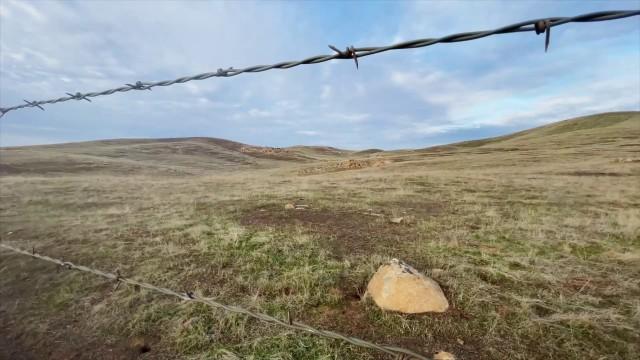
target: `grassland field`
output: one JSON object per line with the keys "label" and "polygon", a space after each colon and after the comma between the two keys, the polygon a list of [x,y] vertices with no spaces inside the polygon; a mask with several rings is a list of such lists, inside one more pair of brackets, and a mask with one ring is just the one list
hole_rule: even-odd
{"label": "grassland field", "polygon": [[[260,148],[219,139],[201,138],[146,140],[129,139],[0,149],[0,242],[107,271],[181,291],[189,291],[285,319],[289,313],[298,321],[376,342],[408,348],[427,355],[443,349],[462,359],[637,359],[640,353],[640,112],[599,114],[560,122],[502,137],[415,150],[355,152],[326,147]],[[384,354],[274,326],[252,319],[127,286],[115,288],[112,282],[0,249],[0,359],[386,359]],[[440,283],[452,307],[443,314],[407,315],[383,311],[363,295],[368,280],[380,265],[392,258],[401,259]],[[286,203],[310,205],[307,210],[285,210]],[[389,222],[390,216],[411,219],[399,224]]]}

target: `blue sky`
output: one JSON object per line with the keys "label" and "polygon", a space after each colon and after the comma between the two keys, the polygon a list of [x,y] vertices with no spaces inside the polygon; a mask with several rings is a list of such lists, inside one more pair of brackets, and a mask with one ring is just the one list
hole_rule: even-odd
{"label": "blue sky", "polygon": [[[227,78],[215,78],[173,86],[93,98],[93,102],[73,101],[46,106],[45,112],[32,108],[11,112],[0,119],[0,146],[52,143],[111,138],[139,138],[209,136],[268,146],[325,145],[354,149],[374,148],[414,148],[503,134],[567,118],[605,111],[640,110],[640,16],[608,22],[564,25],[553,29],[549,52],[544,54],[544,37],[529,33],[501,35],[470,42],[437,45],[419,49],[389,52],[360,59],[359,71],[351,61],[338,61]],[[156,81],[225,68],[265,64],[329,53],[328,43],[338,47],[383,45],[398,41],[493,28],[538,17],[567,16],[602,10],[640,9],[640,1],[490,1],[332,2],[94,1],[32,1],[0,0],[0,106],[13,106],[27,100],[55,99],[68,93],[98,91],[137,81]]]}

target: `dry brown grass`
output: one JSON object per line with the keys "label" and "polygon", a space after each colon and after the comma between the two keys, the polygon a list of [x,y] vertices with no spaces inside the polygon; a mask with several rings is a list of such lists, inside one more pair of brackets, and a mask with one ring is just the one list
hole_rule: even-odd
{"label": "dry brown grass", "polygon": [[[618,113],[580,124],[562,124],[518,137],[439,149],[370,154],[394,162],[383,167],[301,176],[297,172],[311,165],[260,159],[233,168],[200,166],[194,158],[167,165],[166,160],[124,159],[97,172],[71,166],[54,174],[33,164],[54,157],[62,162],[59,150],[22,149],[18,157],[3,149],[1,164],[28,170],[0,177],[0,228],[2,241],[105,270],[120,269],[124,274],[178,290],[188,290],[283,317],[289,312],[302,321],[379,342],[408,347],[427,354],[444,349],[464,359],[635,359],[640,348],[640,163],[615,161],[640,156],[640,116],[635,112],[622,121]],[[374,359],[381,355],[335,342],[286,331],[240,317],[121,286],[115,293],[112,284],[79,273],[57,272],[49,265],[2,251],[0,263],[0,347],[36,358],[271,359],[330,358]],[[360,298],[365,283],[380,263],[392,257],[401,258],[441,283],[453,307],[445,315],[406,315],[383,312]],[[393,225],[383,218],[363,214],[370,211],[388,216],[413,215],[415,222]],[[310,210],[284,210],[284,204],[292,201],[312,205]],[[198,175],[157,171],[158,166],[185,169]],[[133,160],[138,168],[122,175],[122,165]],[[151,347],[148,353],[139,353],[140,339]]]}

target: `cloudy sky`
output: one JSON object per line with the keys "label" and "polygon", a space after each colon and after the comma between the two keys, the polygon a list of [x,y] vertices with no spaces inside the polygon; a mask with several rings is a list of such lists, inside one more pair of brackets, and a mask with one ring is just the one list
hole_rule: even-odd
{"label": "cloudy sky", "polygon": [[[502,134],[576,116],[607,111],[640,110],[640,16],[621,20],[587,24],[568,24],[553,29],[549,52],[544,54],[544,37],[529,33],[501,35],[465,43],[439,44],[427,48],[389,52],[360,59],[359,71],[351,61],[337,60],[325,63],[227,78],[217,78],[143,91],[133,91],[95,98],[93,102],[73,101],[46,106],[46,112],[33,108],[10,112],[0,120],[0,146],[52,143],[111,138],[141,138],[203,136],[224,138],[257,145],[286,146],[298,144],[320,144],[354,149],[373,148],[413,148]],[[303,58],[311,55],[332,53],[326,45],[362,47],[468,31],[489,29],[532,18],[575,15],[596,11],[640,8],[640,1],[533,1],[311,2],[124,1],[38,1],[0,0],[0,107],[21,104],[23,99],[40,100],[65,96],[65,92],[100,91],[136,81],[166,80],[232,66],[236,68]]]}

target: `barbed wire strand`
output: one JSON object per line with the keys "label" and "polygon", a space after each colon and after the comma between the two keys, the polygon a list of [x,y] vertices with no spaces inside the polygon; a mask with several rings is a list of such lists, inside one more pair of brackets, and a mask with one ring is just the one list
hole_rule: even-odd
{"label": "barbed wire strand", "polygon": [[228,312],[249,316],[257,319],[261,321],[312,334],[318,336],[343,341],[357,346],[379,351],[392,355],[397,359],[432,360],[424,356],[409,350],[392,346],[379,345],[357,338],[340,334],[332,331],[319,329],[310,326],[301,322],[295,321],[290,318],[287,321],[278,319],[270,315],[251,311],[238,306],[222,304],[211,298],[202,297],[190,291],[184,293],[180,293],[170,289],[156,286],[148,283],[138,281],[121,276],[119,270],[114,274],[90,268],[85,266],[39,254],[33,248],[31,252],[0,243],[0,247],[21,254],[56,264],[67,269],[73,269],[103,277],[120,283],[124,283],[167,295],[179,298],[186,301],[196,302],[200,303],[224,310]]}
{"label": "barbed wire strand", "polygon": [[493,35],[510,33],[535,31],[538,35],[542,33],[546,33],[545,46],[545,52],[549,46],[550,28],[573,22],[593,22],[615,20],[640,15],[640,10],[618,10],[616,11],[604,11],[585,14],[572,17],[553,17],[524,21],[492,30],[460,33],[437,38],[430,38],[407,41],[380,47],[364,47],[356,48],[351,46],[342,51],[331,45],[328,46],[336,53],[331,55],[319,55],[296,61],[287,61],[269,65],[257,65],[239,69],[229,68],[225,70],[220,68],[215,72],[209,72],[191,76],[182,77],[172,80],[166,80],[154,82],[146,82],[138,81],[132,84],[99,92],[95,92],[68,94],[69,96],[50,100],[32,101],[24,100],[25,104],[0,109],[0,117],[11,111],[29,107],[37,107],[44,110],[40,105],[58,103],[73,100],[86,100],[90,102],[90,97],[110,95],[119,92],[126,92],[132,90],[150,90],[154,87],[161,86],[167,86],[197,80],[202,80],[214,77],[231,77],[246,73],[256,73],[274,69],[289,69],[301,65],[316,64],[336,59],[353,59],[358,68],[358,59],[364,57],[392,50],[421,48],[439,43],[449,43],[475,40]]}

